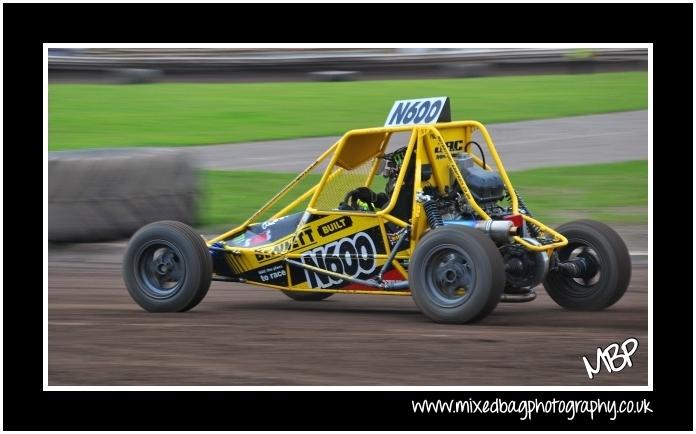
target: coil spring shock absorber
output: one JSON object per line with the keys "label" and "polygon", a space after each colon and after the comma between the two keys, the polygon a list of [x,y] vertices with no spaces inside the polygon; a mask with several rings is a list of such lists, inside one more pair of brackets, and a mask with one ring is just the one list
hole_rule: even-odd
{"label": "coil spring shock absorber", "polygon": [[429,226],[433,229],[444,225],[443,220],[435,202],[433,201],[431,196],[426,195],[419,191],[416,196],[417,201],[423,205]]}
{"label": "coil spring shock absorber", "polygon": [[533,216],[532,215],[527,206],[521,194],[517,192],[516,193],[518,201],[519,208],[520,208],[526,211],[526,212],[529,216]]}
{"label": "coil spring shock absorber", "polygon": [[[516,191],[515,193],[517,197],[518,203],[519,208],[525,211],[526,215],[533,217],[520,193]],[[527,226],[531,236],[535,238],[539,236],[539,230],[536,226],[532,224],[527,222]],[[507,198],[511,201],[510,197]]]}

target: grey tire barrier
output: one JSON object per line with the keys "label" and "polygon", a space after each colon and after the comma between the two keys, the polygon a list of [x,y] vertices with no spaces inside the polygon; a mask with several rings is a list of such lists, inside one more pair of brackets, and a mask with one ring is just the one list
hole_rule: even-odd
{"label": "grey tire barrier", "polygon": [[104,150],[48,153],[48,241],[71,242],[84,242],[114,240],[128,237],[145,224],[160,220],[176,220],[192,225],[196,223],[198,195],[198,180],[196,170],[186,152],[167,149],[130,149],[126,150]]}

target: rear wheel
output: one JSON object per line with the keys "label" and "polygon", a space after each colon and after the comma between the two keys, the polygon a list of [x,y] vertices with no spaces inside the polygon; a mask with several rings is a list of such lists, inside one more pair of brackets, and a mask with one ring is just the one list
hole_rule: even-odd
{"label": "rear wheel", "polygon": [[616,303],[624,294],[627,289],[631,275],[631,263],[628,250],[623,240],[612,228],[603,223],[591,220],[578,220],[561,225],[556,229],[568,239],[568,245],[556,251],[559,262],[573,264],[572,273],[559,270],[549,272],[543,284],[550,297],[558,304],[566,309],[591,311],[602,310]]}
{"label": "rear wheel", "polygon": [[500,300],[505,284],[505,272],[502,258],[492,240],[476,229],[464,227],[440,227],[433,230],[423,237],[416,248],[409,267],[409,284],[414,301],[421,311],[433,321],[443,323],[463,323],[472,322],[482,319],[492,311]]}
{"label": "rear wheel", "polygon": [[123,262],[123,278],[131,297],[144,309],[151,312],[180,312],[189,310],[197,305],[206,295],[210,285],[212,273],[212,261],[207,247],[203,239],[187,225],[173,221],[160,221],[145,226],[135,233],[129,242]]}
{"label": "rear wheel", "polygon": [[294,300],[301,301],[319,301],[330,297],[333,293],[306,292],[292,291],[282,291],[285,295]]}

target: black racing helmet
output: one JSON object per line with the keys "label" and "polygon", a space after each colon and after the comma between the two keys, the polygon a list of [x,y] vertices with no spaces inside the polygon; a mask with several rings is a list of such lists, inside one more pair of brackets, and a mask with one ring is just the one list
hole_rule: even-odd
{"label": "black racing helmet", "polygon": [[386,162],[385,166],[382,171],[383,176],[388,177],[398,175],[406,153],[407,147],[402,147],[390,153],[386,154],[382,157]]}
{"label": "black racing helmet", "polygon": [[406,146],[389,153],[380,158],[384,159],[385,163],[381,173],[388,181],[385,190],[387,195],[390,197],[394,189],[394,185],[402,166],[407,148]]}

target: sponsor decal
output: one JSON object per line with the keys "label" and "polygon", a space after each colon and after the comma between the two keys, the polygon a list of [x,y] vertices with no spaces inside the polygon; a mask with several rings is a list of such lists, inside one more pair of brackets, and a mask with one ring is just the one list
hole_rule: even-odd
{"label": "sponsor decal", "polygon": [[449,101],[449,97],[433,97],[429,98],[396,101],[392,107],[386,121],[385,126],[428,124],[440,122],[449,122],[451,119]]}
{"label": "sponsor decal", "polygon": [[352,226],[352,219],[348,216],[344,216],[318,226],[318,231],[321,236],[324,237],[350,227]]}
{"label": "sponsor decal", "polygon": [[[396,283],[401,282],[405,280],[404,276],[396,269],[391,270],[386,272],[383,277],[384,282]],[[341,288],[342,289],[367,290],[371,290],[375,291],[379,289],[366,286],[358,284],[349,283]],[[386,288],[381,290],[387,290]],[[401,289],[396,291],[402,291]]]}
{"label": "sponsor decal", "polygon": [[282,216],[284,217],[280,217],[273,220],[263,222],[262,224],[261,222],[261,228],[265,230],[266,229],[280,221],[284,220],[283,219],[287,218],[287,216]]}
{"label": "sponsor decal", "polygon": [[[367,279],[376,268],[376,261],[374,257],[377,252],[375,244],[370,236],[363,231],[310,250],[301,256],[302,263],[336,273],[348,275],[356,278]],[[303,270],[310,288],[326,288],[342,284],[344,280],[309,270]]]}
{"label": "sponsor decal", "polygon": [[[445,144],[450,151],[450,152],[454,152],[463,150],[463,140],[455,140],[453,141],[449,141],[445,142]],[[435,152],[440,153],[444,153],[444,151],[442,147],[438,146],[436,147],[435,148]]]}
{"label": "sponsor decal", "polygon": [[255,270],[256,276],[250,276],[250,280],[256,280],[264,283],[278,285],[287,285],[287,274],[285,268],[282,264],[275,264]]}
{"label": "sponsor decal", "polygon": [[245,240],[243,244],[244,247],[251,247],[266,243],[271,239],[271,230],[266,230],[258,234],[257,234],[250,238]]}
{"label": "sponsor decal", "polygon": [[296,250],[316,243],[315,237],[312,228],[306,228],[289,237],[279,243],[268,249],[261,249],[255,250],[255,257],[259,263],[265,262],[275,258],[276,255]]}
{"label": "sponsor decal", "polygon": [[[445,146],[449,149],[450,152],[458,152],[463,150],[463,146],[464,140],[454,140],[445,142]],[[436,160],[445,159],[446,157],[444,151],[443,146],[439,145],[440,146],[435,146],[434,151],[436,155]],[[438,137],[431,135],[432,140]]]}

